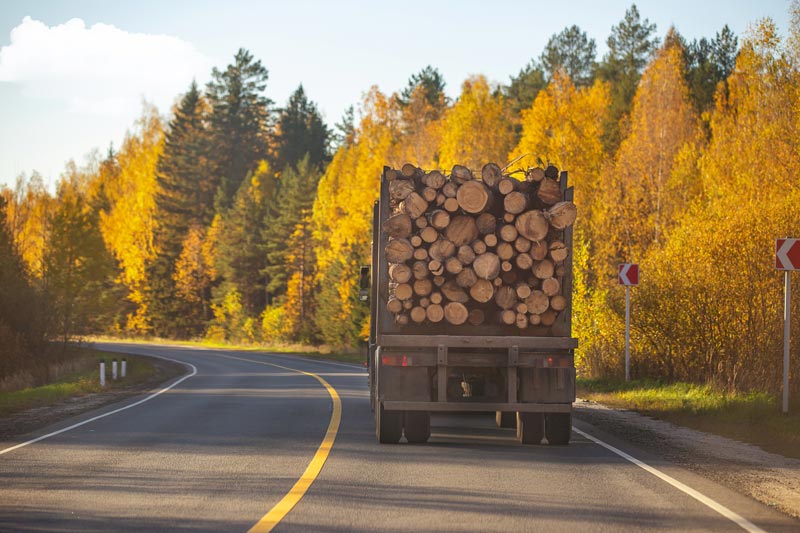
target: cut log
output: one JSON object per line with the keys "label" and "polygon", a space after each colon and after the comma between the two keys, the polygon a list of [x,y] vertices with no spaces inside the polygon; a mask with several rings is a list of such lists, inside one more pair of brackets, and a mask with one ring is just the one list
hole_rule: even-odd
{"label": "cut log", "polygon": [[437,198],[438,194],[436,190],[430,187],[425,187],[422,191],[422,196],[429,204],[435,202],[436,198]]}
{"label": "cut log", "polygon": [[504,284],[501,277],[498,277],[493,280],[492,279],[492,284],[497,288],[501,287]]}
{"label": "cut log", "polygon": [[401,283],[396,286],[394,294],[396,298],[404,302],[408,300],[412,297],[413,293],[413,288],[410,284],[406,283]]}
{"label": "cut log", "polygon": [[416,260],[423,261],[427,259],[428,257],[428,253],[427,249],[420,247],[415,249],[413,254],[413,258]]}
{"label": "cut log", "polygon": [[[452,242],[455,246],[459,247],[467,244],[475,240],[478,236],[478,229],[474,218],[470,216],[462,215],[453,218],[445,230],[445,237]],[[474,184],[479,182],[470,182]]]}
{"label": "cut log", "polygon": [[382,229],[392,238],[408,238],[412,231],[412,220],[406,213],[399,213],[388,218],[382,225]]}
{"label": "cut log", "polygon": [[528,323],[529,324],[527,315],[523,313],[516,313],[516,318],[515,322],[516,326],[520,329],[524,329],[528,327]]}
{"label": "cut log", "polygon": [[523,270],[529,270],[533,265],[533,260],[529,254],[525,253],[520,253],[515,259],[515,263],[517,267]]}
{"label": "cut log", "polygon": [[502,226],[500,230],[500,237],[502,241],[509,242],[514,242],[518,237],[518,232],[515,226],[511,224],[507,224]]}
{"label": "cut log", "polygon": [[444,317],[444,310],[442,306],[438,304],[433,303],[427,307],[426,312],[427,318],[430,322],[435,323],[441,322]]}
{"label": "cut log", "polygon": [[413,192],[405,198],[400,205],[401,210],[412,218],[416,219],[425,213],[428,208],[428,203],[422,196],[415,192]]}
{"label": "cut log", "polygon": [[409,195],[415,191],[415,186],[413,181],[404,179],[396,179],[389,182],[389,193],[391,198],[396,201],[404,201]]}
{"label": "cut log", "polygon": [[535,263],[532,270],[534,276],[542,280],[553,277],[555,272],[555,268],[553,262],[548,259],[544,259]]}
{"label": "cut log", "polygon": [[476,255],[479,255],[484,253],[488,250],[487,249],[486,243],[482,240],[475,240],[471,245],[471,247]]}
{"label": "cut log", "polygon": [[546,178],[555,179],[558,177],[558,169],[555,165],[549,164],[545,169],[544,173]]}
{"label": "cut log", "polygon": [[541,182],[545,177],[545,172],[543,168],[539,167],[535,167],[528,170],[526,174],[526,180],[530,182]]}
{"label": "cut log", "polygon": [[422,279],[426,278],[430,275],[430,271],[427,263],[423,260],[419,260],[413,264],[412,269],[414,279]]}
{"label": "cut log", "polygon": [[549,308],[549,298],[541,291],[535,290],[526,298],[525,302],[530,313],[535,314],[541,314]]}
{"label": "cut log", "polygon": [[482,167],[481,175],[482,181],[489,187],[494,187],[503,177],[502,170],[497,164],[493,163],[488,163]]}
{"label": "cut log", "polygon": [[475,308],[469,311],[468,321],[471,325],[478,326],[483,324],[485,320],[485,315],[482,309]]}
{"label": "cut log", "polygon": [[446,182],[446,178],[440,171],[434,170],[423,177],[423,183],[428,187],[438,190],[442,188]]}
{"label": "cut log", "polygon": [[455,183],[447,181],[443,186],[441,190],[445,197],[450,198],[455,198],[457,194],[458,187]]}
{"label": "cut log", "polygon": [[432,243],[429,249],[429,256],[441,262],[450,257],[456,254],[456,247],[454,243],[446,239],[440,239],[433,243]]}
{"label": "cut log", "polygon": [[404,239],[391,239],[385,248],[385,255],[387,263],[403,263],[409,260],[413,257],[414,248],[408,240]]}
{"label": "cut log", "polygon": [[416,323],[420,323],[424,322],[427,316],[426,310],[420,306],[416,306],[411,309],[410,314],[411,320]]}
{"label": "cut log", "polygon": [[405,163],[401,168],[401,172],[404,177],[409,179],[414,177],[417,175],[418,171],[417,167],[409,163]]}
{"label": "cut log", "polygon": [[530,241],[524,237],[518,236],[514,243],[515,250],[521,253],[527,253],[531,248],[531,241]]}
{"label": "cut log", "polygon": [[519,302],[521,303],[517,303],[514,309],[515,309],[517,313],[527,314],[527,305],[523,302]]}
{"label": "cut log", "polygon": [[493,234],[496,229],[496,225],[497,221],[494,215],[490,213],[483,213],[477,217],[476,222],[478,230],[481,235]]}
{"label": "cut log", "polygon": [[410,237],[409,241],[413,247],[418,248],[422,245],[423,240],[422,239],[419,235],[415,235],[411,237]]}
{"label": "cut log", "polygon": [[542,292],[549,297],[555,296],[560,292],[561,286],[560,282],[554,277],[543,279],[542,284]]}
{"label": "cut log", "polygon": [[433,279],[433,282],[436,287],[440,287],[445,283],[446,279],[441,275],[435,275]]}
{"label": "cut log", "polygon": [[419,304],[422,308],[427,309],[427,308],[430,304],[431,303],[429,298],[427,297],[423,297],[419,299]]}
{"label": "cut log", "polygon": [[504,284],[512,285],[517,282],[518,276],[517,272],[514,270],[507,272],[502,272],[500,278]]}
{"label": "cut log", "polygon": [[455,275],[459,274],[463,269],[463,265],[460,260],[456,257],[451,257],[446,259],[444,264],[446,272]]}
{"label": "cut log", "polygon": [[547,220],[542,211],[538,210],[531,210],[521,214],[516,218],[515,225],[520,235],[533,242],[538,242],[544,239],[547,235],[549,227]]}
{"label": "cut log", "polygon": [[563,242],[559,241],[552,241],[549,246],[549,251],[551,259],[556,263],[560,263],[564,261],[567,257],[569,253],[569,249],[567,247]]}
{"label": "cut log", "polygon": [[516,293],[519,299],[523,300],[527,299],[530,295],[532,291],[529,285],[522,283],[517,285],[516,289]]}
{"label": "cut log", "polygon": [[428,226],[428,222],[426,217],[420,217],[414,220],[414,224],[417,228],[422,229],[423,229]]}
{"label": "cut log", "polygon": [[487,251],[486,253],[478,255],[474,261],[472,267],[479,279],[493,280],[500,274],[500,260],[496,254]]}
{"label": "cut log", "polygon": [[546,258],[548,253],[548,246],[546,242],[542,241],[532,242],[529,253],[533,260],[539,261]]}
{"label": "cut log", "polygon": [[518,215],[524,211],[527,207],[528,199],[526,195],[518,191],[514,191],[505,196],[504,201],[504,208],[506,212],[516,215]]}
{"label": "cut log", "polygon": [[399,314],[395,316],[395,321],[398,325],[403,326],[407,325],[409,323],[409,319],[408,315],[404,314]]}
{"label": "cut log", "polygon": [[450,302],[444,306],[444,317],[447,322],[454,325],[460,325],[466,322],[469,315],[469,313],[466,307],[463,303],[455,302]]}
{"label": "cut log", "polygon": [[435,209],[429,216],[429,220],[430,226],[439,230],[445,229],[450,223],[451,216],[447,211],[439,209]]}
{"label": "cut log", "polygon": [[435,202],[437,206],[443,206],[444,202],[445,202],[446,198],[443,193],[438,193]]}
{"label": "cut log", "polygon": [[391,264],[388,271],[390,280],[396,283],[405,283],[411,279],[412,271],[408,265],[400,263],[402,264]]}
{"label": "cut log", "polygon": [[512,178],[507,177],[500,180],[497,186],[499,194],[506,195],[516,190],[518,182]]}
{"label": "cut log", "polygon": [[445,210],[451,213],[454,213],[458,211],[459,207],[458,201],[454,198],[447,198],[444,203],[443,206]]}
{"label": "cut log", "polygon": [[473,286],[476,282],[479,279],[472,268],[465,268],[456,275],[456,282],[460,287],[465,288],[469,288]]}
{"label": "cut log", "polygon": [[469,295],[476,301],[480,303],[486,303],[492,299],[494,292],[494,286],[491,282],[484,279],[478,279],[470,288]]}
{"label": "cut log", "polygon": [[465,291],[460,287],[458,285],[455,280],[448,280],[441,286],[441,292],[446,299],[452,302],[456,302],[465,303],[469,302],[469,297]]}
{"label": "cut log", "polygon": [[400,313],[403,309],[402,301],[396,298],[390,297],[387,303],[387,310],[394,314]]}
{"label": "cut log", "polygon": [[420,236],[423,241],[430,244],[435,242],[439,237],[439,233],[433,226],[428,226],[420,231]]}
{"label": "cut log", "polygon": [[428,268],[430,272],[434,272],[444,267],[442,261],[436,259],[432,259],[428,264]]}
{"label": "cut log", "polygon": [[457,252],[457,256],[462,265],[470,265],[474,260],[476,256],[471,246],[467,245],[464,245],[459,247]]}
{"label": "cut log", "polygon": [[574,222],[577,216],[577,208],[573,202],[567,201],[557,203],[547,210],[546,215],[550,225],[556,229],[561,230],[571,226]]}
{"label": "cut log", "polygon": [[467,213],[476,214],[486,211],[491,205],[492,196],[488,188],[481,181],[468,181],[459,187],[456,198],[459,206]]}
{"label": "cut log", "polygon": [[432,304],[441,304],[443,300],[443,295],[439,292],[435,292],[431,293],[430,298]]}
{"label": "cut log", "polygon": [[497,245],[496,253],[501,260],[506,261],[512,259],[515,253],[513,246],[507,242],[502,242]]}
{"label": "cut log", "polygon": [[468,181],[473,180],[474,178],[471,171],[467,167],[460,165],[455,165],[452,170],[450,177],[451,181],[458,185],[462,185]]}
{"label": "cut log", "polygon": [[545,205],[553,205],[562,200],[562,196],[559,184],[553,179],[545,177],[540,183],[537,192],[537,196]]}
{"label": "cut log", "polygon": [[551,309],[550,309],[541,314],[541,324],[544,326],[552,326],[555,322],[557,318],[558,313]]}
{"label": "cut log", "polygon": [[514,214],[510,213],[505,213],[503,216],[503,221],[508,224],[513,224],[515,221],[516,217]]}
{"label": "cut log", "polygon": [[421,296],[426,296],[432,292],[433,286],[432,281],[427,278],[415,280],[413,286],[413,290],[416,295]]}
{"label": "cut log", "polygon": [[501,271],[504,273],[509,272],[513,270],[513,265],[510,261],[506,260],[505,260],[501,262]]}
{"label": "cut log", "polygon": [[555,276],[559,277],[563,277],[565,275],[566,271],[566,267],[562,264],[556,266]]}
{"label": "cut log", "polygon": [[484,236],[484,241],[488,247],[493,247],[497,246],[498,240],[497,236],[494,234],[489,234]]}
{"label": "cut log", "polygon": [[384,179],[387,181],[392,181],[398,178],[400,174],[397,170],[394,169],[387,166],[385,166],[384,169]]}
{"label": "cut log", "polygon": [[537,314],[530,314],[529,316],[529,320],[530,324],[535,326],[541,324],[541,315]]}
{"label": "cut log", "polygon": [[502,286],[497,289],[494,298],[495,302],[501,309],[510,309],[516,305],[517,301],[517,296],[515,290],[509,286]]}
{"label": "cut log", "polygon": [[556,295],[550,298],[550,308],[557,312],[564,310],[567,306],[567,298],[562,295]]}
{"label": "cut log", "polygon": [[510,309],[501,311],[500,316],[499,314],[501,323],[508,325],[513,325],[516,321],[516,312]]}

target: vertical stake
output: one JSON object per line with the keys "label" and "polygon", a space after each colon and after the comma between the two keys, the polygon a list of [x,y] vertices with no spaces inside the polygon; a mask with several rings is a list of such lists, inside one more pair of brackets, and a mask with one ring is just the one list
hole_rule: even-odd
{"label": "vertical stake", "polygon": [[785,295],[784,326],[783,383],[782,408],[782,413],[788,413],[789,403],[789,365],[790,343],[791,317],[791,270],[785,270]]}
{"label": "vertical stake", "polygon": [[118,374],[118,364],[116,359],[112,359],[112,378],[113,380],[117,380]]}
{"label": "vertical stake", "polygon": [[105,368],[105,362],[104,360],[100,360],[99,377],[100,375],[100,385],[101,387],[105,387],[106,383]]}
{"label": "vertical stake", "polygon": [[121,377],[124,378],[126,377],[126,370],[127,363],[126,358],[124,358],[122,359],[121,368]]}
{"label": "vertical stake", "polygon": [[625,380],[627,383],[630,379],[630,286],[626,285],[626,299],[625,332]]}

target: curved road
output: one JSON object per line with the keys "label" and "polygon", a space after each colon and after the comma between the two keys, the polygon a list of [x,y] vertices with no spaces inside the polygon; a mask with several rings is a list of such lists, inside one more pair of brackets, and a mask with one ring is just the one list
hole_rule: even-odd
{"label": "curved road", "polygon": [[[158,355],[194,365],[198,372],[169,390],[145,402],[24,447],[1,453],[18,442],[0,442],[0,531],[247,531],[287,495],[319,451],[334,412],[332,397],[313,373],[331,385],[341,399],[341,422],[326,463],[304,497],[275,527],[275,531],[627,531],[743,531],[742,527],[653,474],[576,431],[569,447],[518,446],[513,431],[494,428],[493,416],[441,416],[433,418],[433,440],[427,445],[377,445],[369,406],[366,372],[358,366],[278,355],[167,346],[107,344],[97,348],[129,353]],[[599,429],[576,421],[575,428],[631,455],[740,515],[753,526],[768,531],[798,531],[798,522],[754,501],[604,435]],[[65,421],[29,436],[40,436],[140,401],[139,397]]]}

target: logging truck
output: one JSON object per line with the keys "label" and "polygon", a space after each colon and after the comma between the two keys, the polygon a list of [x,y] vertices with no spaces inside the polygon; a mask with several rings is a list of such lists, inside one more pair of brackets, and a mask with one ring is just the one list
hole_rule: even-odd
{"label": "logging truck", "polygon": [[523,444],[568,444],[571,432],[571,410],[575,395],[574,351],[578,340],[571,337],[572,279],[572,225],[576,216],[572,187],[567,187],[567,174],[553,166],[529,168],[508,176],[497,164],[488,163],[478,175],[457,164],[448,175],[440,171],[427,172],[408,163],[400,169],[383,168],[379,200],[374,203],[371,268],[362,270],[362,299],[369,301],[371,315],[368,360],[371,407],[374,413],[377,439],[381,443],[425,443],[431,436],[431,412],[494,412],[497,426],[516,429],[517,440]]}

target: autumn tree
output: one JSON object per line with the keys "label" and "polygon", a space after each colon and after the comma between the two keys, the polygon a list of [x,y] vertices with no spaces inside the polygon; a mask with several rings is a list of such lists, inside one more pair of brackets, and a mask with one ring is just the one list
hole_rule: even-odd
{"label": "autumn tree", "polygon": [[188,231],[183,241],[181,252],[176,261],[172,280],[175,284],[176,296],[183,304],[181,308],[182,313],[173,318],[174,328],[185,335],[196,335],[201,333],[209,318],[209,306],[213,271],[209,255],[205,250],[206,242],[206,228],[194,224]]}
{"label": "autumn tree", "polygon": [[586,33],[577,26],[573,25],[550,37],[540,57],[540,62],[550,81],[562,69],[577,87],[592,85],[594,74],[596,55],[596,45],[594,39],[589,38]]}
{"label": "autumn tree", "polygon": [[232,63],[224,70],[212,69],[212,79],[207,86],[207,97],[212,110],[210,119],[211,153],[212,168],[220,184],[218,196],[221,208],[228,207],[248,174],[255,171],[259,163],[267,157],[271,115],[270,108],[273,102],[262,94],[266,87],[269,71],[245,49],[239,49]]}
{"label": "autumn tree", "polygon": [[329,160],[328,146],[330,141],[330,132],[314,102],[308,99],[301,84],[290,97],[286,107],[280,111],[275,132],[273,167],[278,173],[289,167],[296,167],[300,161],[307,157],[311,165],[320,168]]}
{"label": "autumn tree", "polygon": [[50,213],[53,207],[53,199],[44,184],[44,180],[40,174],[33,172],[28,179],[22,174],[16,179],[14,190],[6,190],[4,195],[7,201],[6,214],[7,225],[13,237],[16,251],[23,261],[26,269],[34,279],[41,279],[44,274],[44,257],[46,241],[48,237]]}
{"label": "autumn tree", "polygon": [[452,108],[446,112],[442,125],[442,143],[440,149],[440,166],[448,170],[456,164],[461,164],[478,171],[487,161],[498,162],[502,165],[511,147],[512,133],[507,114],[504,97],[500,94],[493,94],[485,77],[477,76],[463,82],[461,95]]}
{"label": "autumn tree", "polygon": [[424,98],[429,105],[441,111],[448,103],[447,98],[444,92],[446,85],[443,75],[438,69],[428,65],[419,72],[412,75],[408,81],[407,85],[400,93],[398,97],[399,104],[404,107],[410,104],[414,91],[421,90]]}
{"label": "autumn tree", "polygon": [[438,149],[441,142],[442,129],[440,120],[447,106],[447,98],[444,92],[445,82],[438,70],[428,66],[419,73],[411,76],[407,86],[397,97],[400,110],[400,136],[397,140],[396,160],[411,163],[424,168],[431,168],[438,165]]}

